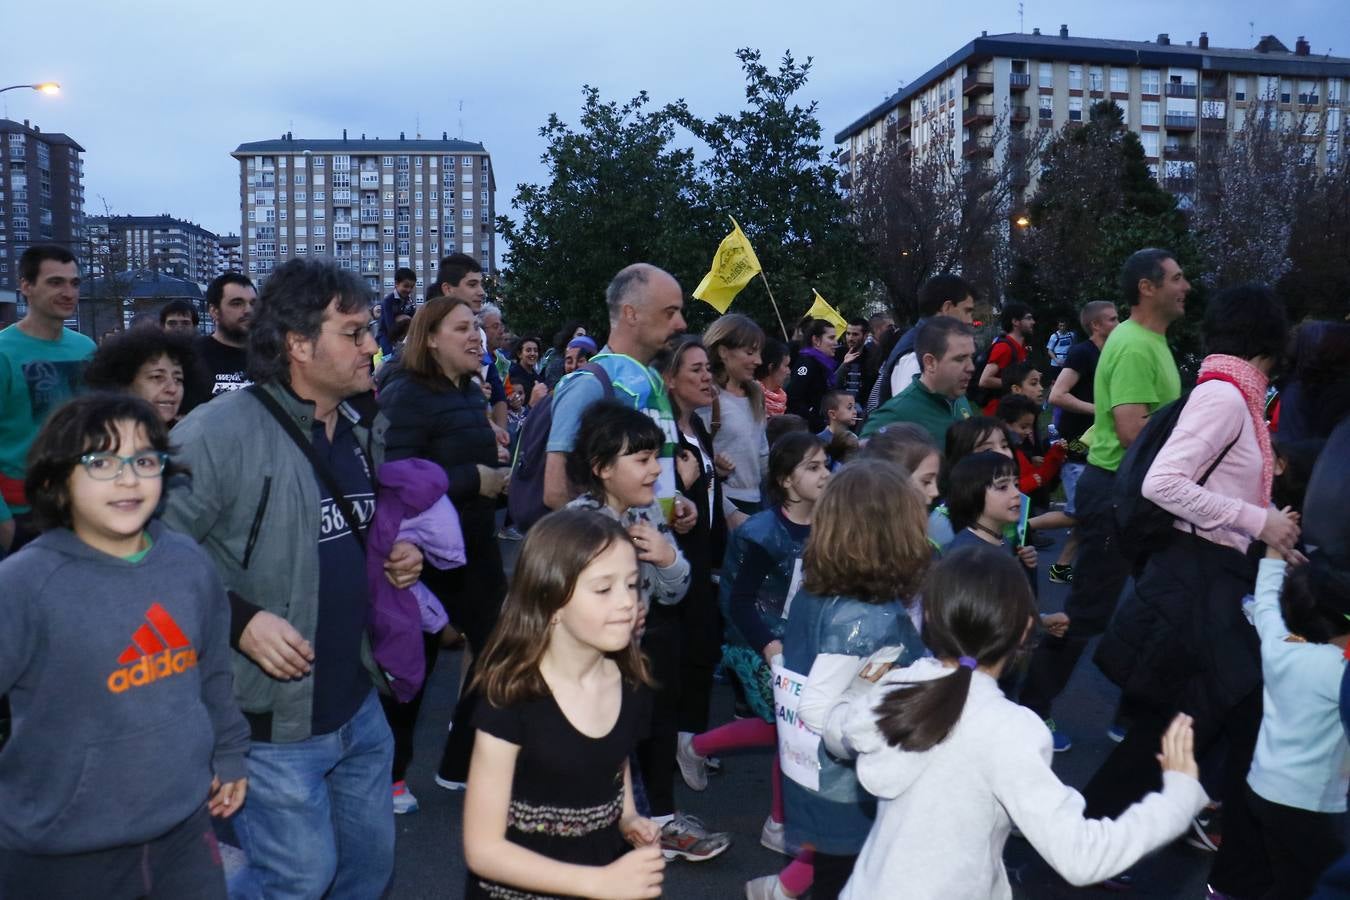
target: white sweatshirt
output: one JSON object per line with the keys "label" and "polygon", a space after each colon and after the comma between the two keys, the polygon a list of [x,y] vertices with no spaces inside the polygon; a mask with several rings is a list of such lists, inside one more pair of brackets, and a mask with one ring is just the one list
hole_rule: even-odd
{"label": "white sweatshirt", "polygon": [[1057,873],[1076,886],[1097,883],[1127,869],[1141,857],[1178,837],[1209,800],[1197,780],[1175,772],[1164,772],[1164,791],[1148,795],[1114,820],[1085,820],[1083,796],[1058,780],[1051,767],[1052,738],[1039,716],[1005,698],[992,677],[975,671],[962,717],[946,739],[928,751],[911,753],[888,745],[876,726],[874,707],[899,685],[942,678],[953,672],[934,659],[924,659],[907,668],[890,671],[869,694],[856,697],[846,715],[844,746],[857,755],[857,772],[861,785],[880,800],[877,816],[841,900],[869,900],[884,896],[902,896],[909,900],[1009,900],[1012,895],[1002,857],[1012,821]]}

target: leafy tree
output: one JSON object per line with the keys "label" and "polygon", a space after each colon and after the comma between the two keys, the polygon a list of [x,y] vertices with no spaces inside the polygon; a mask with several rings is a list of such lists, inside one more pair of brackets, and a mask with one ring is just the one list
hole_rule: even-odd
{"label": "leafy tree", "polygon": [[1298,207],[1292,229],[1289,251],[1291,270],[1279,283],[1277,290],[1285,301],[1292,319],[1296,321],[1307,316],[1340,320],[1350,318],[1350,160],[1343,156],[1328,162],[1327,167],[1313,178]]}
{"label": "leafy tree", "polygon": [[[813,287],[846,315],[861,308],[871,273],[870,260],[862,248],[847,203],[840,191],[839,151],[825,152],[814,100],[803,106],[793,99],[806,87],[812,59],[799,64],[788,52],[773,71],[762,63],[760,51],[744,48],[736,51],[746,77],[746,107],[735,114],[723,113],[706,120],[698,117],[681,102],[667,107],[669,114],[705,145],[709,154],[699,167],[702,178],[697,187],[700,205],[710,212],[709,224],[700,236],[704,268],[728,227],[726,215],[734,215],[753,246],[789,329],[811,304]],[[736,299],[732,310],[751,316],[772,333],[779,329],[762,281],[756,278]],[[707,304],[694,303],[695,322],[717,315]]]}
{"label": "leafy tree", "polygon": [[1076,322],[1077,309],[1088,299],[1118,299],[1118,271],[1133,251],[1150,246],[1166,247],[1176,253],[1183,267],[1193,274],[1196,255],[1193,251],[1184,214],[1178,208],[1176,198],[1159,185],[1149,170],[1139,138],[1124,127],[1120,111],[1111,101],[1093,104],[1088,123],[1069,123],[1056,135],[1042,155],[1038,186],[1029,206],[1031,225],[1020,246],[1022,259],[1017,267],[1017,299],[1038,304],[1043,318],[1062,316]]}
{"label": "leafy tree", "polygon": [[581,319],[594,331],[603,331],[608,322],[603,293],[612,276],[629,263],[644,261],[666,268],[690,289],[699,279],[711,253],[701,235],[704,219],[696,201],[697,173],[692,149],[674,147],[675,125],[670,111],[649,109],[650,97],[644,92],[624,104],[602,100],[598,88],[583,86],[583,105],[576,130],[552,113],[538,134],[547,142],[542,158],[550,176],[545,184],[520,184],[511,203],[519,218],[498,217],[498,228],[510,247],[504,259],[507,271],[502,287],[508,317],[515,331],[550,329],[565,319]]}

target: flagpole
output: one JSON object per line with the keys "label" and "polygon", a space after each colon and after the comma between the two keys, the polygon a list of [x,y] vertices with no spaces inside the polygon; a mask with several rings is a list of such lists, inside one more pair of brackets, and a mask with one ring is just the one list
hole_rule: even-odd
{"label": "flagpole", "polygon": [[785,341],[790,342],[790,338],[772,293],[771,289],[762,269],[759,274],[764,283],[776,316],[780,324]]}

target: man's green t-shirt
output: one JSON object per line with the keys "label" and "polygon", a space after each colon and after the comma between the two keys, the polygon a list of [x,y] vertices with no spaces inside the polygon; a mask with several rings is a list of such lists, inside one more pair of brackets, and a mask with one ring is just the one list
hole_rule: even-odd
{"label": "man's green t-shirt", "polygon": [[1181,392],[1179,372],[1164,336],[1128,320],[1112,331],[1102,350],[1094,379],[1094,403],[1095,409],[1093,439],[1087,463],[1113,472],[1117,470],[1126,453],[1117,436],[1112,408],[1128,404],[1145,404],[1150,414],[1159,407],[1178,398]]}
{"label": "man's green t-shirt", "polygon": [[34,338],[13,325],[0,331],[0,474],[6,481],[4,495],[9,501],[0,500],[0,521],[9,518],[8,513],[27,510],[26,504],[16,502],[12,484],[14,480],[21,482],[25,473],[27,453],[41,425],[53,410],[81,390],[85,363],[96,349],[95,343],[83,334],[65,328],[57,340]]}

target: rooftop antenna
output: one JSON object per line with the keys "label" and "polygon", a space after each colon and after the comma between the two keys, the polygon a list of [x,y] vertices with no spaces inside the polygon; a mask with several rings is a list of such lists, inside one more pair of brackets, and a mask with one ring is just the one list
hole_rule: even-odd
{"label": "rooftop antenna", "polygon": [[1023,0],[1019,0],[1018,5],[1019,29],[1019,33],[1024,33],[1024,5]]}
{"label": "rooftop antenna", "polygon": [[1254,21],[1249,21],[1249,42],[1254,42]]}
{"label": "rooftop antenna", "polygon": [[416,113],[415,125],[415,129],[416,139],[421,140],[420,123],[420,112]]}
{"label": "rooftop antenna", "polygon": [[464,139],[464,131],[462,114],[463,110],[463,101],[461,98],[458,103],[459,117],[458,121],[459,137],[460,141]]}

